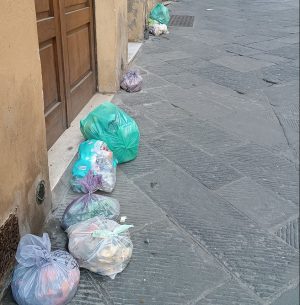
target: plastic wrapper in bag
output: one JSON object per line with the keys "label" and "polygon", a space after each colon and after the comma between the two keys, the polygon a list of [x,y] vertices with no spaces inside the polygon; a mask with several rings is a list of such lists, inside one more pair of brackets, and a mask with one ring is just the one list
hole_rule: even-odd
{"label": "plastic wrapper in bag", "polygon": [[77,192],[90,193],[99,190],[106,192],[112,192],[116,182],[116,170],[117,162],[114,158],[112,153],[104,142],[102,141],[92,139],[81,143],[78,152],[78,159],[73,166],[72,173],[71,185],[74,191]]}
{"label": "plastic wrapper in bag", "polygon": [[169,9],[161,3],[159,3],[151,10],[150,14],[150,18],[157,21],[162,24],[168,25],[170,21],[170,18]]}
{"label": "plastic wrapper in bag", "polygon": [[104,217],[108,219],[115,220],[119,217],[120,211],[120,207],[119,202],[115,199],[108,197],[96,194],[86,194],[74,200],[69,204],[64,213],[62,219],[62,228],[65,230],[70,226],[79,222],[92,218],[96,216],[100,216]]}
{"label": "plastic wrapper in bag", "polygon": [[131,93],[133,92],[137,92],[142,90],[142,86],[143,80],[141,76],[138,71],[139,70],[130,70],[124,75],[120,85],[122,89],[126,91]]}
{"label": "plastic wrapper in bag", "polygon": [[58,250],[51,252],[51,246],[48,234],[44,233],[42,237],[29,234],[25,235],[20,241],[16,255],[16,259],[18,263],[15,268],[11,285],[14,298],[19,305],[61,305],[66,304],[71,301],[75,294],[79,283],[80,273],[78,264],[74,258],[66,251]]}
{"label": "plastic wrapper in bag", "polygon": [[105,219],[101,217],[95,217],[71,226],[67,230],[69,241],[69,251],[77,260],[80,266],[98,274],[109,276],[113,279],[119,273],[123,271],[129,262],[132,255],[133,245],[130,239],[128,229],[133,226],[129,225],[120,225],[112,220]]}
{"label": "plastic wrapper in bag", "polygon": [[160,24],[156,23],[158,24],[154,24],[150,26],[149,27],[149,33],[155,36],[159,36],[163,34],[167,34],[169,33],[168,30],[167,26],[164,24]]}
{"label": "plastic wrapper in bag", "polygon": [[119,163],[127,162],[136,158],[138,152],[140,137],[139,129],[134,119],[117,106],[109,102],[105,102],[98,107],[93,111],[84,119],[80,123],[80,128],[85,139],[95,139],[104,141],[112,152]]}

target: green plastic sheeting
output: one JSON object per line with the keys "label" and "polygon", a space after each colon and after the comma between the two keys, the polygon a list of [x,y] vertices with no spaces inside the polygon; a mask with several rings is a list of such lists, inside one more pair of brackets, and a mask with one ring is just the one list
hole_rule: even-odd
{"label": "green plastic sheeting", "polygon": [[80,128],[85,139],[92,139],[101,140],[105,142],[113,153],[119,164],[135,159],[138,153],[138,150],[140,138],[140,134],[139,129],[135,121],[130,116],[117,106],[109,102],[104,102],[104,103],[91,112],[86,118],[80,121]]}
{"label": "green plastic sheeting", "polygon": [[170,16],[168,8],[161,3],[159,3],[151,10],[150,14],[150,18],[159,22],[159,23],[168,25],[170,21]]}

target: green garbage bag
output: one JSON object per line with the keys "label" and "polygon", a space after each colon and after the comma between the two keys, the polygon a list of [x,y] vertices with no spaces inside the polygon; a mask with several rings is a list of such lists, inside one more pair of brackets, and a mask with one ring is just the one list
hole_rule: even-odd
{"label": "green garbage bag", "polygon": [[105,102],[87,115],[89,116],[80,121],[80,128],[85,139],[94,139],[104,141],[112,152],[119,163],[123,163],[135,159],[138,153],[138,150],[140,138],[140,134],[139,129],[135,121],[130,116],[117,106],[109,102]]}
{"label": "green garbage bag", "polygon": [[151,10],[150,14],[150,18],[159,22],[159,23],[168,25],[170,21],[170,16],[168,8],[161,3],[159,3]]}

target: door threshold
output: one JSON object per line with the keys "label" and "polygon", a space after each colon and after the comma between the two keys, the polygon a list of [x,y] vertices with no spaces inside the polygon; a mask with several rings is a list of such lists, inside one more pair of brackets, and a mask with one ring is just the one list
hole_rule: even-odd
{"label": "door threshold", "polygon": [[128,64],[130,64],[134,59],[138,53],[142,45],[142,43],[132,42],[128,42]]}
{"label": "door threshold", "polygon": [[72,122],[70,126],[58,139],[48,151],[48,155],[49,177],[51,190],[52,192],[67,168],[75,156],[78,150],[78,146],[84,139],[81,133],[80,128],[80,120],[87,116],[88,113],[101,104],[106,101],[111,101],[114,95],[103,95],[97,92],[89,101],[85,107],[81,111]]}

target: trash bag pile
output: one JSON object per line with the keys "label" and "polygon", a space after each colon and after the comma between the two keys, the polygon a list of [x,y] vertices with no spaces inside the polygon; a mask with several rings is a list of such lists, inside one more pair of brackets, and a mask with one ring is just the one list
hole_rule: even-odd
{"label": "trash bag pile", "polygon": [[148,19],[148,23],[149,33],[155,36],[159,36],[163,34],[168,34],[168,27],[170,20],[170,16],[168,8],[161,3],[158,3],[151,11]]}
{"label": "trash bag pile", "polygon": [[[19,305],[64,305],[70,302],[76,293],[80,278],[80,267],[113,279],[126,268],[132,256],[133,246],[129,232],[133,225],[124,224],[127,217],[123,215],[119,220],[120,212],[120,203],[115,199],[95,192],[112,193],[116,184],[116,173],[118,164],[134,160],[138,154],[140,138],[140,132],[137,124],[134,119],[117,106],[109,102],[104,102],[80,121],[80,130],[85,140],[79,145],[77,157],[72,169],[72,176],[70,183],[72,190],[77,193],[83,193],[75,199],[66,207],[61,220],[61,227],[68,235],[68,248],[69,252],[62,250],[51,251],[51,245],[48,234],[44,233],[42,237],[29,234],[22,237],[19,243],[16,255],[17,264],[14,271],[11,287],[14,298]],[[160,2],[152,9],[148,21],[148,29],[151,34],[157,36],[168,33],[168,27],[170,20],[169,9]],[[121,88],[128,92],[138,92],[142,90],[143,79],[137,70],[129,70],[124,76],[121,82]]]}
{"label": "trash bag pile", "polygon": [[[105,102],[80,122],[81,131],[85,139],[79,146],[77,158],[73,166],[70,184],[74,192],[84,193],[70,203],[64,211],[61,221],[61,226],[66,232],[69,238],[68,247],[69,252],[58,250],[51,252],[51,246],[48,234],[44,233],[42,237],[29,234],[25,235],[20,241],[16,255],[17,265],[14,270],[13,278],[11,286],[14,298],[19,305],[63,305],[69,303],[76,293],[80,277],[79,267],[84,268],[104,276],[108,276],[112,279],[126,268],[132,255],[133,247],[129,232],[133,225],[119,224],[120,208],[119,200],[94,192],[98,191],[111,193],[115,187],[117,164],[135,159],[138,153],[140,134],[137,124],[127,113],[111,103]],[[126,219],[124,215],[120,220],[122,224]]]}

